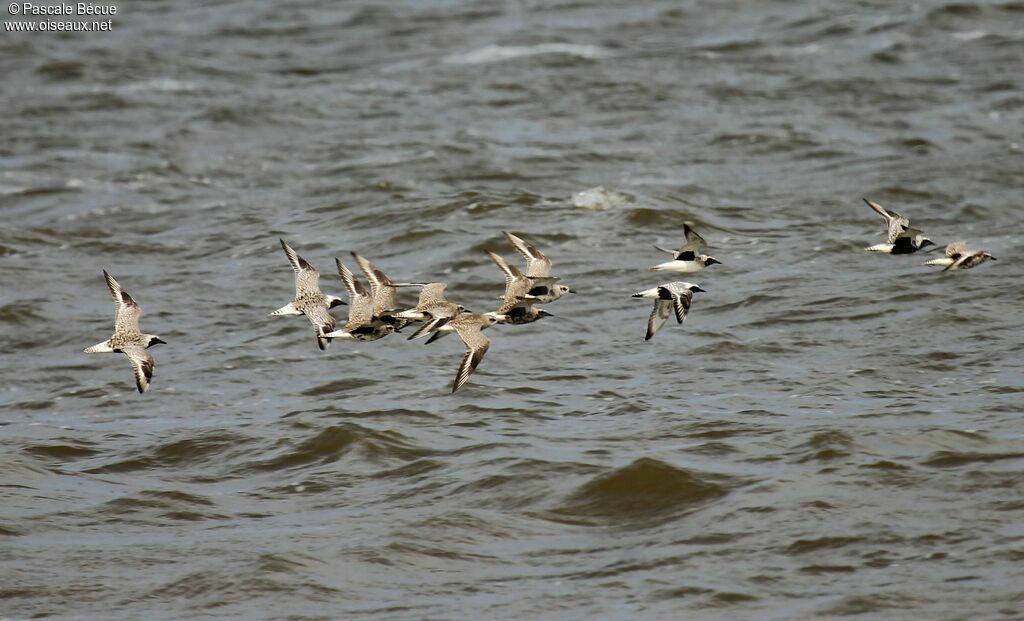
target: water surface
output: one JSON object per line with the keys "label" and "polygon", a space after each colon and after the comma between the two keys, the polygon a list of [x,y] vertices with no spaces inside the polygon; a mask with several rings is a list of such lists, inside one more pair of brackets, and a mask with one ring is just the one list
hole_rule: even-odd
{"label": "water surface", "polygon": [[[1021,3],[875,2],[431,2],[175,3],[119,3],[113,32],[0,37],[4,141],[0,142],[0,484],[0,617],[71,619],[949,619],[1021,619],[1024,594],[1024,470],[1021,205],[1024,9]],[[451,297],[476,310],[494,304],[503,282],[484,249],[516,258],[500,231],[516,230],[548,252],[560,276],[580,292],[549,305],[557,319],[492,329],[488,356],[462,392],[447,394],[463,351],[456,338],[426,346],[396,337],[319,352],[305,319],[266,317],[292,296],[292,274],[276,239],[284,237],[324,274],[324,290],[341,294],[332,259],[360,251],[398,280],[446,280]],[[684,220],[695,224],[722,263],[692,278],[703,287],[684,326],[671,322],[649,343],[643,341],[649,305],[628,295],[662,280],[645,269],[664,258],[650,244],[676,245]],[[873,256],[862,249],[880,240],[883,226],[862,195],[904,213],[940,243],[963,238],[1001,259],[973,270],[946,274],[920,266],[926,258]],[[153,388],[139,396],[124,358],[79,353],[110,333],[112,311],[100,270],[110,270],[145,309],[143,327],[162,336]],[[576,208],[572,196],[597,185],[623,196],[605,209]]]}

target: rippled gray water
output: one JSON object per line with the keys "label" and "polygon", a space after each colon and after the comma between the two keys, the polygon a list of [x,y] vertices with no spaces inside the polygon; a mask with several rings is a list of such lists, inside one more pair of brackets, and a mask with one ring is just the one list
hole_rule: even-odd
{"label": "rippled gray water", "polygon": [[[965,619],[1024,619],[1024,422],[1022,221],[1024,5],[1019,2],[515,2],[247,2],[193,6],[167,1],[119,4],[113,33],[0,35],[2,134],[0,145],[0,494],[0,617],[76,619]],[[517,230],[544,249],[579,293],[549,306],[560,317],[525,326],[498,326],[487,358],[461,393],[447,394],[463,349],[455,338],[427,346],[397,338],[318,351],[305,319],[266,317],[292,296],[292,276],[276,238],[285,237],[324,274],[324,290],[340,294],[331,259],[358,250],[398,279],[445,279],[452,298],[482,310],[501,292],[501,277],[483,250],[515,256],[500,234]],[[642,341],[649,305],[628,295],[662,281],[645,269],[663,257],[650,245],[678,243],[683,221],[693,221],[723,263],[693,277],[704,289],[683,327],[671,322],[649,344]],[[144,307],[143,327],[164,337],[152,389],[138,396],[124,358],[79,353],[110,333],[112,311],[100,270],[109,269]],[[883,228],[861,195],[904,213],[940,243],[963,238],[1001,259],[970,271],[941,273],[920,266],[926,258],[869,255]],[[607,209],[578,209],[571,196],[599,184],[630,199]]]}

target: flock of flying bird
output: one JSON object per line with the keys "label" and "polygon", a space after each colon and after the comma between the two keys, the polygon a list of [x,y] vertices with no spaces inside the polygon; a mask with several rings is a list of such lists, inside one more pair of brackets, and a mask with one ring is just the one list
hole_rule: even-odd
{"label": "flock of flying bird", "polygon": [[[445,283],[395,282],[365,258],[354,252],[352,256],[370,286],[370,290],[336,257],[336,268],[348,294],[349,318],[340,330],[329,310],[347,302],[320,291],[318,271],[283,240],[279,240],[295,274],[295,296],[292,302],[276,310],[270,316],[305,315],[313,326],[319,349],[324,350],[332,340],[374,341],[413,324],[420,324],[408,339],[428,337],[427,344],[455,332],[467,348],[452,385],[453,393],[463,386],[480,363],[491,343],[482,331],[496,324],[528,324],[552,314],[535,305],[552,302],[573,291],[551,274],[552,262],[537,248],[516,235],[505,232],[505,237],[526,261],[525,272],[494,252],[487,253],[505,276],[505,291],[497,310],[477,314],[444,298]],[[147,391],[154,373],[155,359],[145,350],[164,341],[157,335],[142,333],[139,324],[141,308],[110,274],[102,272],[116,307],[114,333],[109,339],[85,349],[84,353],[124,353],[134,369],[138,392]],[[694,293],[705,292],[697,284],[676,280],[636,293],[631,297],[655,300],[648,322],[645,340],[650,340],[672,313],[681,324],[689,311]],[[886,243],[868,247],[868,251],[892,254],[910,254],[934,243],[920,230],[910,227],[909,219],[864,198],[865,202],[884,219],[887,229]],[[658,249],[673,255],[673,259],[649,268],[656,272],[695,273],[720,262],[704,252],[708,243],[684,223],[685,244],[677,250]],[[947,244],[944,257],[928,261],[925,265],[944,267],[944,271],[970,268],[995,258],[990,252],[969,250],[963,241]],[[396,300],[398,287],[419,287],[419,301],[413,309],[401,309]]]}
{"label": "flock of flying bird", "polygon": [[[535,247],[516,235],[505,232],[506,238],[526,260],[526,273],[489,250],[488,255],[504,274],[506,284],[502,302],[496,310],[477,314],[445,298],[446,283],[396,283],[368,260],[355,252],[350,253],[371,286],[369,293],[362,283],[339,259],[335,259],[338,273],[348,293],[349,318],[344,327],[338,329],[328,309],[345,302],[339,298],[323,294],[319,287],[319,273],[284,241],[280,241],[295,274],[296,291],[294,300],[270,315],[305,315],[313,326],[320,349],[324,351],[332,339],[372,341],[401,330],[413,322],[422,324],[409,336],[409,340],[426,337],[430,343],[450,333],[457,334],[467,348],[453,383],[453,394],[464,384],[482,360],[491,343],[482,331],[496,324],[524,324],[531,323],[552,314],[534,304],[552,302],[573,291],[570,287],[556,282],[560,278],[551,274],[551,261]],[[401,309],[396,301],[396,289],[402,287],[420,287],[419,300],[413,309]]]}
{"label": "flock of flying bird", "polygon": [[[929,245],[936,245],[921,230],[910,227],[909,219],[876,203],[865,198],[864,202],[882,217],[887,227],[887,243],[871,246],[866,250],[890,254],[911,254]],[[996,259],[989,251],[968,249],[964,241],[949,243],[945,248],[945,257],[928,261],[923,265],[944,267],[944,271],[972,268],[987,261]]]}

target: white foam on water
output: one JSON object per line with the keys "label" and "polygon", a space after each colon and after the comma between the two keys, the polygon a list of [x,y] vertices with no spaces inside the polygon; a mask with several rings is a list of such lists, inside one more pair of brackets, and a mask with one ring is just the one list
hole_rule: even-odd
{"label": "white foam on water", "polygon": [[610,57],[613,53],[608,49],[593,45],[562,43],[547,43],[530,46],[512,46],[490,45],[467,53],[450,55],[444,59],[446,63],[457,64],[478,64],[496,62],[512,59],[540,55],[559,54],[575,56],[588,59],[597,59]]}
{"label": "white foam on water", "polygon": [[631,198],[625,194],[605,189],[602,185],[575,193],[572,198],[572,202],[575,207],[583,209],[598,210],[608,209],[626,203],[631,202]]}

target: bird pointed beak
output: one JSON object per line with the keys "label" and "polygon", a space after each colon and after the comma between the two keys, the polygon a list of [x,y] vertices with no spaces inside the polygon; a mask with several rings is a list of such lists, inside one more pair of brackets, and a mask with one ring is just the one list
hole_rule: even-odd
{"label": "bird pointed beak", "polygon": [[698,286],[693,286],[695,287],[691,290],[695,293],[698,292],[705,292],[707,291],[703,289]]}
{"label": "bird pointed beak", "polygon": [[716,259],[712,258],[708,258],[706,265],[717,264],[722,264],[722,262],[721,262]]}
{"label": "bird pointed beak", "polygon": [[578,292],[575,290],[570,288],[570,289],[567,290],[568,293],[576,294]]}
{"label": "bird pointed beak", "polygon": [[167,342],[158,337],[154,338],[151,344],[167,344]]}

